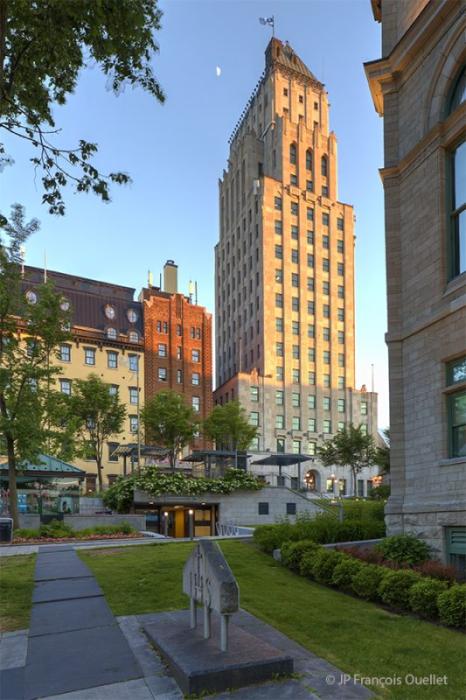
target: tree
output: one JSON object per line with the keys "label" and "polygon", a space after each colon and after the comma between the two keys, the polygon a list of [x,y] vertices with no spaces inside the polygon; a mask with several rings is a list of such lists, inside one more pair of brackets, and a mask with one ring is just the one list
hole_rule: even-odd
{"label": "tree", "polygon": [[391,429],[387,428],[382,431],[384,436],[384,444],[381,448],[380,446],[376,448],[375,463],[379,466],[382,475],[386,475],[390,473],[390,430]]}
{"label": "tree", "polygon": [[[126,85],[139,86],[159,101],[164,102],[164,94],[150,64],[158,48],[153,33],[160,28],[161,13],[155,0],[43,0],[39,3],[28,0],[0,0],[0,129],[29,142],[37,152],[31,160],[36,170],[41,171],[43,199],[52,214],[65,214],[62,188],[72,182],[77,192],[94,192],[105,201],[109,201],[109,182],[124,183],[129,182],[129,176],[122,172],[102,173],[90,162],[98,149],[96,144],[81,140],[78,145],[70,149],[58,144],[56,137],[60,130],[56,126],[52,110],[53,104],[63,105],[76,86],[79,74],[85,68],[97,64],[108,78],[111,87],[117,95]],[[0,144],[0,165],[14,162],[5,154],[5,147]]]}
{"label": "tree", "polygon": [[324,466],[350,466],[352,475],[352,493],[356,494],[356,476],[363,468],[369,466],[374,463],[376,452],[373,437],[362,432],[362,425],[356,426],[349,424],[321,446],[317,448],[317,452]]}
{"label": "tree", "polygon": [[76,442],[78,454],[82,456],[96,461],[99,490],[102,490],[103,453],[106,443],[110,437],[115,436],[122,432],[126,413],[125,405],[120,401],[118,394],[110,394],[110,385],[105,383],[96,374],[90,374],[87,380],[75,380],[73,384],[73,393],[70,403],[70,421],[74,423],[76,434]]}
{"label": "tree", "polygon": [[16,483],[17,471],[25,461],[35,462],[46,447],[53,445],[53,451],[60,453],[59,446],[65,434],[56,408],[64,398],[55,391],[55,380],[60,369],[52,363],[59,344],[70,336],[64,329],[68,321],[68,313],[61,309],[61,299],[50,284],[43,284],[36,288],[27,300],[23,292],[21,270],[21,245],[38,227],[38,221],[24,222],[24,210],[18,205],[14,205],[11,224],[5,228],[8,240],[0,240],[0,451],[7,452],[9,468],[10,509],[15,527],[19,526]]}
{"label": "tree", "polygon": [[169,461],[173,472],[175,471],[177,457],[183,448],[192,441],[199,427],[199,423],[196,413],[185,401],[184,397],[175,391],[167,390],[158,393],[146,402],[141,414],[146,433],[146,439],[168,450]]}
{"label": "tree", "polygon": [[257,433],[257,427],[253,426],[249,423],[245,409],[241,405],[238,401],[231,401],[225,404],[215,406],[209,417],[204,421],[204,432],[210,439],[214,440],[218,449],[221,447],[228,450],[237,451],[247,450]]}

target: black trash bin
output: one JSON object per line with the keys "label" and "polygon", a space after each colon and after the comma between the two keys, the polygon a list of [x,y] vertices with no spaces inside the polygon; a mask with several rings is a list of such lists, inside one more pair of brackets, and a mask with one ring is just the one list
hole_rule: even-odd
{"label": "black trash bin", "polygon": [[12,518],[8,517],[0,517],[0,543],[5,544],[11,544],[13,537],[13,522]]}

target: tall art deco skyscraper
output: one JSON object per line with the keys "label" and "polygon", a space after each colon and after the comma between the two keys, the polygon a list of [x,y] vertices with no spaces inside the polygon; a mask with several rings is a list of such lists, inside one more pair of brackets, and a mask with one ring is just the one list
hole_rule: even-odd
{"label": "tall art deco skyscraper", "polygon": [[329,126],[327,91],[288,44],[273,37],[267,48],[265,69],[231,137],[228,167],[220,183],[220,240],[216,247],[216,319],[217,403],[239,398],[258,427],[258,439],[252,447],[259,451],[315,453],[316,445],[348,422],[365,424],[369,432],[376,431],[376,394],[355,391],[354,276],[354,218],[352,206],[337,200],[337,141]]}

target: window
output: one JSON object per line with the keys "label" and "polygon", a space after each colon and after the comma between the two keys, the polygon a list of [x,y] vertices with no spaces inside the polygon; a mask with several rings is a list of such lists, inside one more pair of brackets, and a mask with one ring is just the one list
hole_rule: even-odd
{"label": "window", "polygon": [[166,334],[168,333],[168,324],[167,322],[163,322],[163,333]]}
{"label": "window", "polygon": [[308,371],[308,382],[310,386],[314,386],[316,382],[316,376],[314,371],[310,371],[309,373]]}
{"label": "window", "polygon": [[345,411],[345,400],[343,399],[338,399],[337,405],[339,414],[340,413],[344,413]]}
{"label": "window", "polygon": [[314,221],[314,209],[310,207],[308,207],[307,210],[307,220],[312,221]]}
{"label": "window", "polygon": [[113,462],[118,462],[119,456],[114,454],[115,450],[119,447],[119,443],[115,442],[109,442],[107,443],[108,447],[108,461]]}
{"label": "window", "polygon": [[310,268],[314,268],[314,255],[312,254],[308,254],[307,257],[307,266]]}
{"label": "window", "polygon": [[313,245],[314,243],[314,233],[311,231],[307,231],[307,242],[309,245]]}
{"label": "window", "polygon": [[284,401],[284,391],[282,390],[276,390],[276,405],[283,405]]}
{"label": "window", "polygon": [[338,312],[338,321],[339,321],[343,322],[345,319],[345,315],[344,308],[338,308],[337,314]]}
{"label": "window", "polygon": [[315,362],[315,349],[314,347],[310,347],[309,349],[308,347],[308,358],[309,362]]}
{"label": "window", "polygon": [[312,456],[314,456],[316,453],[316,444],[314,441],[310,441],[308,444],[308,453]]}
{"label": "window", "polygon": [[300,431],[301,429],[301,420],[299,416],[293,416],[292,419],[292,430]]}
{"label": "window", "polygon": [[323,433],[326,434],[330,434],[331,432],[331,421],[329,420],[324,420],[323,423]]}
{"label": "window", "polygon": [[329,296],[330,290],[330,283],[327,281],[323,281],[322,286],[322,290],[324,295]]}
{"label": "window", "polygon": [[177,360],[181,360],[182,358],[182,348],[181,346],[177,346],[176,351],[176,358]]}
{"label": "window", "polygon": [[293,440],[292,443],[292,453],[295,454],[300,454],[301,452],[301,441],[299,440]]}
{"label": "window", "polygon": [[248,449],[252,450],[253,451],[258,451],[259,449],[259,436],[254,436],[250,444]]}
{"label": "window", "polygon": [[285,439],[283,438],[277,438],[276,447],[277,454],[278,453],[284,453],[285,451]]}
{"label": "window", "polygon": [[67,379],[60,379],[60,389],[61,393],[68,395],[71,395],[71,381]]}
{"label": "window", "polygon": [[321,159],[321,172],[322,176],[327,177],[328,173],[328,159],[326,155],[323,155]]}
{"label": "window", "polygon": [[291,213],[293,216],[297,216],[299,212],[299,206],[297,202],[291,202]]}
{"label": "window", "polygon": [[292,406],[295,407],[300,407],[300,393],[298,392],[292,392]]}
{"label": "window", "polygon": [[176,370],[176,380],[178,384],[181,384],[182,382],[182,371],[183,370],[180,369]]}
{"label": "window", "polygon": [[344,344],[345,340],[345,336],[344,331],[338,331],[338,343],[340,344]]}
{"label": "window", "polygon": [[133,343],[137,343],[139,340],[139,335],[137,331],[131,330],[128,334],[128,338],[129,342]]}
{"label": "window", "polygon": [[297,186],[298,184],[298,179],[296,174],[292,173],[290,176],[290,184],[294,186]]}
{"label": "window", "polygon": [[338,356],[338,366],[341,367],[345,367],[345,358],[344,353],[339,353]]}
{"label": "window", "polygon": [[460,385],[460,390],[447,394],[449,458],[466,457],[466,390],[463,385],[466,381],[466,355],[447,364],[447,385],[450,386]]}
{"label": "window", "polygon": [[344,421],[339,421],[337,424],[337,428],[339,432],[345,429],[345,425]]}
{"label": "window", "polygon": [[192,375],[192,385],[196,386],[200,385],[200,374],[197,372],[193,372]]}
{"label": "window", "polygon": [[276,293],[275,296],[275,304],[276,308],[283,308],[283,295],[280,293]]}
{"label": "window", "polygon": [[332,410],[331,409],[331,401],[330,397],[326,396],[324,396],[323,399],[323,410],[328,411]]}
{"label": "window", "polygon": [[138,389],[135,387],[129,387],[129,402],[132,404],[137,404],[138,402]]}
{"label": "window", "polygon": [[292,263],[297,263],[299,262],[299,258],[298,251],[297,249],[292,249],[291,252],[291,259]]}
{"label": "window", "polygon": [[327,258],[323,258],[322,263],[322,268],[324,272],[329,272],[329,259]]}
{"label": "window", "polygon": [[307,287],[308,291],[312,291],[313,292],[315,287],[314,278],[310,277],[308,277],[307,280]]}
{"label": "window", "polygon": [[451,278],[455,277],[466,271],[466,161],[466,141],[462,141],[451,154],[451,190],[450,219],[451,241]]}
{"label": "window", "polygon": [[293,368],[292,371],[292,382],[295,383],[300,383],[300,370],[296,368]]}
{"label": "window", "polygon": [[199,413],[200,411],[200,397],[196,396],[193,396],[192,399],[192,407],[194,411],[194,412]]}
{"label": "window", "polygon": [[119,389],[118,385],[112,384],[110,385],[109,386],[109,392],[110,396],[117,396],[118,394],[118,389]]}
{"label": "window", "polygon": [[200,352],[199,350],[195,350],[193,349],[191,353],[191,356],[192,362],[196,362],[196,363],[200,362]]}
{"label": "window", "polygon": [[330,328],[328,327],[323,327],[323,340],[326,341],[330,341]]}
{"label": "window", "polygon": [[133,433],[137,433],[138,431],[138,420],[137,416],[131,415],[133,416],[129,416],[130,426],[130,432]]}
{"label": "window", "polygon": [[307,149],[306,154],[306,169],[312,171],[313,165],[312,149]]}
{"label": "window", "polygon": [[322,215],[322,224],[325,226],[329,226],[329,215],[327,212],[323,212]]}
{"label": "window", "polygon": [[292,348],[292,357],[295,359],[299,359],[300,357],[300,350],[299,345],[293,345]]}
{"label": "window", "polygon": [[323,248],[328,249],[329,249],[329,236],[327,235],[323,235],[322,240]]}
{"label": "window", "polygon": [[344,274],[344,264],[342,263],[338,263],[337,268],[337,272],[339,276],[343,276]]}
{"label": "window", "polygon": [[292,310],[295,311],[299,311],[299,297],[292,297]]}
{"label": "window", "polygon": [[276,345],[276,356],[281,357],[283,357],[283,343],[281,342],[277,342]]}
{"label": "window", "polygon": [[276,317],[275,322],[276,331],[279,332],[283,332],[283,319],[278,317]]}
{"label": "window", "polygon": [[269,515],[269,503],[267,502],[258,502],[258,514],[261,515]]}
{"label": "window", "polygon": [[129,370],[132,372],[137,372],[138,370],[138,356],[136,355],[130,354],[128,356]]}
{"label": "window", "polygon": [[330,374],[324,374],[323,377],[323,385],[325,388],[329,388],[331,383],[330,380],[331,379]]}
{"label": "window", "polygon": [[299,336],[300,332],[300,326],[299,321],[292,321],[292,334],[295,335]]}
{"label": "window", "polygon": [[59,359],[63,362],[70,362],[71,360],[71,347],[70,345],[62,344],[60,347],[59,355]]}
{"label": "window", "polygon": [[324,304],[323,307],[323,317],[326,318],[330,318],[330,307],[328,304]]}
{"label": "window", "polygon": [[292,143],[291,145],[290,143],[290,163],[292,164],[296,164],[297,158],[297,151],[296,144]]}
{"label": "window", "polygon": [[315,303],[313,300],[309,300],[307,304],[307,310],[309,315],[314,315],[315,313]]}
{"label": "window", "polygon": [[286,503],[286,515],[296,515],[296,503]]}
{"label": "window", "polygon": [[274,224],[274,228],[275,234],[280,235],[282,235],[282,224],[281,220],[275,220]]}
{"label": "window", "polygon": [[284,371],[282,366],[277,366],[276,369],[276,379],[280,381],[283,381],[284,377]]}
{"label": "window", "polygon": [[338,389],[344,389],[345,387],[345,377],[343,376],[339,376],[338,379]]}
{"label": "window", "polygon": [[275,425],[276,429],[284,429],[284,415],[282,414],[277,414],[275,420]]}
{"label": "window", "polygon": [[311,180],[307,180],[306,183],[306,190],[312,192],[313,190],[313,181]]}
{"label": "window", "polygon": [[328,186],[324,185],[322,187],[322,196],[327,197],[329,196],[328,192],[329,194]]}
{"label": "window", "polygon": [[339,230],[343,231],[344,229],[344,219],[340,217],[338,218],[337,219],[337,230]]}
{"label": "window", "polygon": [[167,381],[167,369],[163,367],[159,367],[158,370],[158,380],[161,381]]}
{"label": "window", "polygon": [[107,354],[107,364],[108,368],[116,369],[118,366],[118,353],[113,351],[108,351]]}
{"label": "window", "polygon": [[275,281],[278,283],[282,283],[283,279],[283,274],[282,270],[278,269],[276,269],[275,272]]}
{"label": "window", "polygon": [[282,211],[282,199],[283,198],[275,196],[277,197],[274,197],[274,206],[275,210],[280,211]]}
{"label": "window", "polygon": [[116,339],[117,337],[117,332],[115,328],[111,327],[108,327],[106,331],[107,338],[112,339]]}
{"label": "window", "polygon": [[259,426],[259,412],[256,412],[254,411],[250,413],[249,420],[250,425],[257,427]]}
{"label": "window", "polygon": [[337,252],[340,253],[344,253],[344,241],[340,239],[338,240],[337,241]]}
{"label": "window", "polygon": [[304,101],[304,96],[300,94],[299,97],[299,103],[303,103]]}
{"label": "window", "polygon": [[313,433],[317,432],[316,429],[316,419],[314,418],[309,418],[308,421],[308,432],[312,432]]}
{"label": "window", "polygon": [[278,259],[283,259],[283,247],[280,245],[275,245],[275,258]]}
{"label": "window", "polygon": [[308,329],[307,334],[309,338],[314,338],[315,336],[315,325],[313,324],[308,324]]}
{"label": "window", "polygon": [[361,401],[360,407],[360,411],[361,415],[368,415],[368,405],[367,401]]}
{"label": "window", "polygon": [[167,355],[167,345],[165,344],[158,344],[158,356],[161,357],[166,357]]}
{"label": "window", "polygon": [[316,396],[313,394],[309,394],[308,397],[308,409],[313,410],[316,408]]}
{"label": "window", "polygon": [[177,336],[182,336],[182,326],[179,324],[177,324],[176,328],[176,332]]}
{"label": "window", "polygon": [[84,349],[85,355],[85,364],[88,365],[95,365],[96,359],[96,350],[93,348],[86,348]]}

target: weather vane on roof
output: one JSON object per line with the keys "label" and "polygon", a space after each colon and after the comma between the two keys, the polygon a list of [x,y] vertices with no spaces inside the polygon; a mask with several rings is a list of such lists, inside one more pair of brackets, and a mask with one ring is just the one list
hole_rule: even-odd
{"label": "weather vane on roof", "polygon": [[272,27],[272,36],[276,35],[275,34],[275,28],[274,17],[273,15],[270,17],[260,17],[259,20],[260,23],[265,26],[268,25]]}

